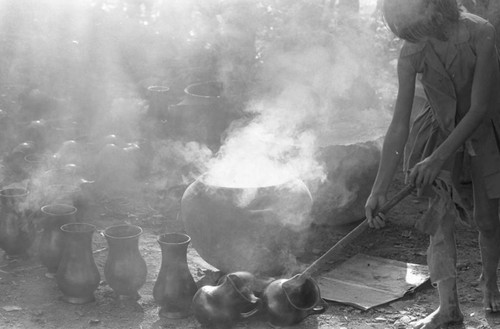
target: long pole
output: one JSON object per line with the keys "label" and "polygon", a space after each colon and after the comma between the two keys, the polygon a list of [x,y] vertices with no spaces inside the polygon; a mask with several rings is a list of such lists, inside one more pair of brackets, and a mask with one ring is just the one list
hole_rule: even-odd
{"label": "long pole", "polygon": [[[338,255],[342,250],[368,228],[368,220],[364,216],[364,220],[355,228],[340,240],[320,257],[306,268],[302,273],[295,277],[298,280],[302,280],[312,276],[315,271],[328,260],[333,257]],[[392,198],[388,201],[378,210],[378,214],[384,214],[394,207],[397,204],[406,197],[414,190],[414,186],[408,185],[400,191]]]}

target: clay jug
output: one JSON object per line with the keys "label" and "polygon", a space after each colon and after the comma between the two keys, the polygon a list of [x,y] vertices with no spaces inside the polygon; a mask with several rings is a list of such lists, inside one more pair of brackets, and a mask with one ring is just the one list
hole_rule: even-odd
{"label": "clay jug", "polygon": [[147,90],[149,101],[148,115],[153,118],[159,120],[166,120],[168,107],[172,101],[172,97],[170,94],[170,87],[166,86],[153,85],[148,87]]}
{"label": "clay jug", "polygon": [[157,304],[161,307],[159,316],[169,318],[183,318],[191,315],[191,306],[193,297],[197,290],[196,284],[189,270],[187,262],[187,248],[191,239],[188,235],[180,233],[168,233],[160,236],[158,242],[161,248],[162,258],[160,270],[153,289],[153,296]]}
{"label": "clay jug", "polygon": [[54,277],[60,263],[63,251],[63,233],[61,230],[61,226],[75,221],[75,215],[78,209],[68,204],[50,204],[42,207],[41,211],[44,217],[42,219],[41,225],[43,229],[38,247],[39,257],[41,262],[47,269],[46,276],[50,278]]}
{"label": "clay jug", "polygon": [[6,258],[15,258],[26,255],[27,251],[31,246],[34,240],[35,234],[35,230],[30,210],[26,209],[27,205],[25,202],[28,194],[28,190],[16,187],[17,188],[7,188],[0,190],[0,201],[1,205],[0,218],[0,248],[4,250]]}
{"label": "clay jug", "polygon": [[239,321],[249,317],[257,313],[260,308],[260,299],[254,295],[253,288],[255,279],[251,273],[242,271],[231,273],[223,277],[217,286],[205,285],[198,290],[193,298],[193,312],[197,320],[203,325],[215,328],[222,329],[230,328]]}
{"label": "clay jug", "polygon": [[100,281],[100,275],[93,257],[92,248],[92,235],[96,229],[94,225],[83,223],[71,223],[61,226],[64,238],[64,249],[60,264],[56,273],[56,282],[63,295],[62,299],[67,302],[73,304],[84,304],[95,300],[94,293],[98,286]]}
{"label": "clay jug", "polygon": [[134,225],[118,225],[109,227],[103,232],[109,247],[108,255],[104,269],[104,275],[107,282],[117,296],[122,296],[131,297],[137,299],[141,298],[138,291],[144,284],[146,280],[147,270],[147,266],[145,261],[141,255],[138,246],[139,242],[139,238],[142,233],[142,228]]}
{"label": "clay jug", "polygon": [[[275,326],[290,326],[298,324],[309,315],[323,313],[326,309],[326,304],[321,298],[319,286],[313,279],[308,278],[303,281],[298,283],[292,279],[279,279],[272,282],[265,288],[262,296],[264,309],[270,323]],[[287,285],[290,281],[293,283]]]}

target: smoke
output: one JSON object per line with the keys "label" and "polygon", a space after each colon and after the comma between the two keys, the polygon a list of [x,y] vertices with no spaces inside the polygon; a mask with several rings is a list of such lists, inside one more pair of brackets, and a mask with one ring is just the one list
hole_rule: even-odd
{"label": "smoke", "polygon": [[[1,130],[2,146],[10,155],[3,160],[5,184],[18,183],[32,188],[29,198],[34,209],[45,203],[45,172],[73,165],[80,169],[72,174],[75,188],[92,181],[96,192],[105,196],[128,195],[143,195],[145,189],[157,196],[159,204],[173,188],[187,185],[206,172],[209,183],[228,187],[255,187],[277,185],[296,177],[306,182],[313,194],[326,179],[328,171],[319,153],[328,145],[347,145],[376,139],[384,133],[391,115],[387,102],[393,95],[390,75],[382,64],[381,45],[369,23],[361,18],[341,18],[333,11],[327,11],[315,1],[237,1],[205,0],[147,1],[137,6],[129,1],[37,1],[0,1],[3,21],[0,38],[0,86],[3,94],[17,94],[11,99],[2,96],[1,125],[10,120],[15,122],[15,129]],[[225,132],[220,149],[209,148],[204,141],[172,136],[162,121],[170,106],[180,102],[187,84],[210,80],[222,81],[229,117],[240,117]],[[159,118],[149,118],[150,99],[146,89],[150,85],[167,86],[171,92],[159,112]],[[13,170],[31,154],[42,156],[44,161],[33,168],[12,174]],[[350,200],[349,189],[339,185],[345,200]]]}
{"label": "smoke", "polygon": [[[391,116],[389,103],[393,86],[384,77],[387,68],[381,67],[382,59],[376,56],[381,47],[377,45],[374,31],[368,23],[357,18],[350,21],[330,20],[328,28],[322,23],[324,13],[312,4],[305,2],[289,6],[286,18],[277,22],[265,44],[260,45],[259,61],[254,83],[253,97],[247,104],[245,110],[254,119],[243,125],[235,125],[227,135],[217,157],[210,164],[210,182],[215,185],[242,186],[264,186],[276,184],[296,176],[307,182],[313,193],[326,178],[327,172],[319,154],[322,148],[331,145],[347,145],[379,139],[384,134]],[[225,22],[234,21],[234,12],[230,12],[228,19],[222,14],[220,19]],[[339,188],[344,194],[349,191],[339,183]],[[221,63],[223,68],[234,65]],[[374,157],[367,162],[378,160]],[[345,195],[347,201],[352,197]]]}

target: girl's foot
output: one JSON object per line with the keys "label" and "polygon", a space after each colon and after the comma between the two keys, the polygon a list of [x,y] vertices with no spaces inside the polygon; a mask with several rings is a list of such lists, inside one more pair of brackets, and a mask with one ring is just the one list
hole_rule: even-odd
{"label": "girl's foot", "polygon": [[443,325],[459,323],[463,322],[463,315],[458,307],[450,310],[442,311],[440,307],[438,309],[423,319],[413,322],[409,325],[413,326],[410,328],[421,329],[435,329],[439,328]]}
{"label": "girl's foot", "polygon": [[485,285],[483,288],[483,302],[484,308],[486,312],[500,312],[500,293],[498,289],[499,288],[487,288]]}

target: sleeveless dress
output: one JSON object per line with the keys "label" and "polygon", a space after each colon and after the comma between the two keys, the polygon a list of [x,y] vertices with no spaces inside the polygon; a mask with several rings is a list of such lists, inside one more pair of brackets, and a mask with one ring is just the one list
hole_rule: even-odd
{"label": "sleeveless dress", "polygon": [[[415,44],[406,42],[401,51],[400,57],[409,59],[418,74],[426,96],[427,102],[413,122],[405,149],[404,169],[407,173],[414,165],[427,157],[446,139],[470,108],[473,78],[476,61],[476,44],[482,30],[489,24],[486,20],[471,14],[461,13],[457,37],[450,44],[446,58],[440,59],[430,43],[426,42]],[[433,283],[456,275],[455,261],[448,257],[447,250],[451,250],[452,246],[445,246],[446,242],[442,234],[443,223],[454,218],[465,224],[470,222],[469,207],[464,206],[457,184],[459,177],[465,175],[462,171],[470,168],[465,164],[470,157],[475,157],[480,166],[488,197],[500,198],[500,69],[497,65],[491,68],[495,78],[491,88],[491,97],[488,107],[488,113],[479,126],[458,151],[446,162],[431,189],[427,188],[423,193],[430,198],[429,208],[416,224],[417,228],[431,235],[431,243],[428,252],[428,263]]]}

